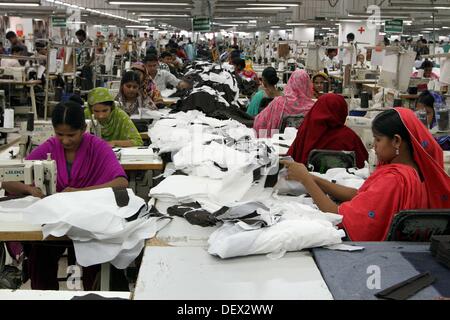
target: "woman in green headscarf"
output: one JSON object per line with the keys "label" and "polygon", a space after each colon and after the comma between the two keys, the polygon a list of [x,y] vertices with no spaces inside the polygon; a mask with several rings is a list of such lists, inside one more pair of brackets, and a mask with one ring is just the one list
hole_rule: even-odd
{"label": "woman in green headscarf", "polygon": [[88,106],[85,110],[85,115],[87,119],[92,119],[93,116],[100,123],[102,139],[107,140],[112,147],[124,147],[143,146],[143,141],[136,127],[127,114],[117,105],[113,96],[112,96],[107,88],[95,88],[89,92],[88,99]]}

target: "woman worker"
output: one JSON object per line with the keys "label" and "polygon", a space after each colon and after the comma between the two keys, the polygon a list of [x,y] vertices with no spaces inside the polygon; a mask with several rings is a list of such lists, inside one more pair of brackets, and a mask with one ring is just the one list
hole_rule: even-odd
{"label": "woman worker", "polygon": [[[298,181],[302,183],[321,211],[339,214],[343,216],[343,226],[352,241],[382,241],[386,240],[394,215],[403,210],[418,209],[437,209],[450,207],[450,177],[445,173],[443,163],[443,152],[432,136],[411,110],[404,108],[395,108],[379,114],[373,121],[374,147],[379,161],[379,165],[374,173],[370,176],[359,190],[337,185],[311,175],[303,164],[292,162],[282,162],[288,167],[288,179]],[[339,205],[329,198],[327,194],[343,203]]]}
{"label": "woman worker", "polygon": [[[115,187],[127,188],[128,184],[126,175],[114,153],[106,142],[86,132],[86,125],[83,108],[73,101],[57,104],[52,114],[52,124],[56,135],[37,147],[25,160],[47,160],[47,154],[51,153],[51,158],[56,161],[57,171],[57,192],[70,192]],[[56,246],[42,242],[29,245],[24,248],[28,261],[24,267],[28,269],[32,289],[47,290],[58,290],[59,286],[57,278],[58,262],[65,250],[72,247],[71,243],[66,243]],[[43,197],[43,193],[39,188],[19,182],[4,182],[3,186],[6,191],[13,194],[19,194]],[[101,266],[92,266],[83,269],[83,284],[85,290],[91,290],[97,273]]]}

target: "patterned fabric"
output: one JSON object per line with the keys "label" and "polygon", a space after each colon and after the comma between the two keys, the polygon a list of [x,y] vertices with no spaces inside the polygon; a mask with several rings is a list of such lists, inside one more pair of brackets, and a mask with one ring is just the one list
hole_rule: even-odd
{"label": "patterned fabric", "polygon": [[159,70],[165,70],[169,72],[170,72],[170,68],[169,67],[166,63],[161,63],[160,61],[159,66]]}
{"label": "patterned fabric", "polygon": [[88,48],[86,48],[92,46],[92,42],[90,39],[86,39],[84,42],[80,43],[80,47],[77,51],[77,65],[80,67],[84,66],[90,61],[91,57],[92,52],[91,54],[92,49]]}
{"label": "patterned fabric", "polygon": [[162,100],[162,98],[160,92],[157,88],[155,83],[152,78],[149,74],[144,64],[140,62],[136,63],[134,63],[131,67],[132,70],[138,71],[142,73],[144,77],[141,86],[141,91],[144,98],[148,97],[149,96],[152,100],[153,102],[157,103]]}
{"label": "patterned fabric", "polygon": [[303,114],[306,116],[314,104],[313,98],[313,86],[308,74],[303,70],[297,70],[292,73],[284,92],[284,96],[277,97],[255,118],[254,127],[258,135],[260,130],[267,129],[267,137],[271,137],[274,132],[271,131],[278,130],[282,121],[283,115],[294,115]]}
{"label": "patterned fabric", "polygon": [[139,109],[144,109],[157,110],[157,108],[149,96],[145,98],[140,94],[138,96],[133,102],[128,102],[121,90],[116,98],[116,101],[120,103],[120,107],[129,115],[132,115],[139,114]]}
{"label": "patterned fabric", "polygon": [[[135,146],[143,146],[143,141],[136,127],[126,112],[121,109],[117,102],[112,108],[111,114],[107,120],[101,123],[101,134],[103,139],[107,141],[120,140],[132,140]],[[107,88],[97,88],[90,91],[88,98],[88,108],[85,108],[85,115],[87,119],[92,119],[93,115],[91,111],[92,107],[96,104],[110,101],[114,101],[114,99]]]}

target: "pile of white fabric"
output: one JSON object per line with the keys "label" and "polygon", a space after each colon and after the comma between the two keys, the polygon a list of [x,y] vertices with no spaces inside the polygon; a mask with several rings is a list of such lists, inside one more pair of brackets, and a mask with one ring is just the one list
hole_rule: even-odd
{"label": "pile of white fabric", "polygon": [[[23,199],[24,203],[31,204],[26,207],[22,206],[23,220],[31,224],[44,225],[42,229],[45,238],[51,235],[57,237],[67,236],[73,240],[77,261],[81,266],[89,266],[106,262],[110,262],[116,267],[120,269],[126,268],[139,254],[145,245],[145,240],[152,237],[169,222],[169,219],[148,216],[148,207],[142,198],[137,197],[131,189],[127,189],[129,200],[128,205],[121,207],[117,205],[114,193],[111,188],[67,193],[58,193],[37,201],[33,199]],[[19,200],[14,200],[16,207]]]}
{"label": "pile of white fabric", "polygon": [[121,148],[119,152],[121,161],[132,161],[138,159],[142,161],[145,160],[150,161],[155,159],[155,155],[153,151],[153,149],[144,147],[132,147],[128,148]]}
{"label": "pile of white fabric", "polygon": [[270,209],[258,208],[258,213],[263,214],[274,217],[278,216],[277,222],[262,228],[260,224],[250,225],[242,221],[236,223],[226,222],[209,237],[208,244],[208,252],[221,258],[228,258],[259,254],[270,254],[275,258],[280,258],[288,251],[299,251],[303,249],[337,244],[341,243],[346,233],[342,230],[338,230],[336,226],[342,221],[342,216],[328,213],[324,213],[309,206],[294,202],[282,202],[270,200],[262,202]]}

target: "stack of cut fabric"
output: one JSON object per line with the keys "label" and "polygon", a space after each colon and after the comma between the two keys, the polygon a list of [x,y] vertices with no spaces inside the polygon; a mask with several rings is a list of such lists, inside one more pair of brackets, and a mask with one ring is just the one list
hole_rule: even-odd
{"label": "stack of cut fabric", "polygon": [[120,157],[121,161],[133,161],[137,160],[144,161],[151,161],[155,159],[155,155],[154,154],[153,149],[149,148],[132,147],[130,148],[122,148],[120,151]]}

